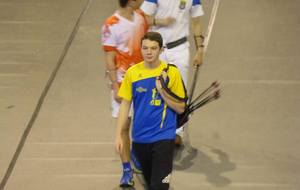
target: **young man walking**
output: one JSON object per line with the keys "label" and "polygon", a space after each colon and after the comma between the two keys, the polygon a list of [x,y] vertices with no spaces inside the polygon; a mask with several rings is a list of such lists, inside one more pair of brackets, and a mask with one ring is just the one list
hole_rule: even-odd
{"label": "young man walking", "polygon": [[163,72],[164,78],[167,82],[167,86],[171,92],[182,98],[186,97],[185,91],[179,70],[175,67],[171,66],[164,62],[159,60],[159,56],[162,51],[163,41],[161,35],[156,32],[147,32],[141,41],[141,50],[144,61],[137,64],[128,69],[118,94],[122,99],[119,115],[117,122],[117,129],[115,146],[118,152],[122,152],[127,147],[124,143],[124,137],[130,131],[127,124],[127,119],[130,109],[131,103],[133,103],[134,117],[133,115],[132,138],[132,149],[141,165],[145,180],[149,190],[168,190],[171,176],[174,146],[174,142],[176,134],[177,115],[183,112],[185,108],[185,102],[175,100],[165,91],[160,82],[159,77]]}

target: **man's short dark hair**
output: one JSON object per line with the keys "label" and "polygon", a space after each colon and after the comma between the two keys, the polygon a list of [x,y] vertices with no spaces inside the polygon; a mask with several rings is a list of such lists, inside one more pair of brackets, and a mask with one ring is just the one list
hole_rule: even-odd
{"label": "man's short dark hair", "polygon": [[126,7],[126,5],[127,5],[129,0],[119,0],[119,3],[122,8]]}
{"label": "man's short dark hair", "polygon": [[155,41],[158,42],[160,48],[162,48],[163,42],[163,40],[161,34],[157,32],[148,32],[142,37],[141,42],[142,44],[143,40],[146,40],[147,39],[151,41]]}

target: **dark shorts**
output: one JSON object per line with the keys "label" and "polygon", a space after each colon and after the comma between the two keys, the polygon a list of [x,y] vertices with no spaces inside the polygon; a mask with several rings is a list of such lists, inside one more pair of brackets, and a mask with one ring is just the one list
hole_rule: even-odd
{"label": "dark shorts", "polygon": [[174,144],[174,140],[163,140],[152,143],[138,143],[132,142],[132,149],[134,152],[136,157],[141,165],[145,180],[148,186],[149,190],[169,190],[169,184],[171,176],[173,162]]}

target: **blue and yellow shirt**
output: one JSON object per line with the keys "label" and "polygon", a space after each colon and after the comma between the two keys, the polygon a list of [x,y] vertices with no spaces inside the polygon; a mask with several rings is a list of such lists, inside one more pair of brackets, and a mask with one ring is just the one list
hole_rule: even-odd
{"label": "blue and yellow shirt", "polygon": [[[163,69],[167,67],[167,64],[163,62],[157,68],[151,69],[145,67],[143,62],[141,62],[129,68],[126,73],[118,94],[119,96],[128,101],[132,101],[134,111],[132,133],[132,138],[133,142],[142,143],[152,143],[161,140],[174,139],[176,134],[175,133],[177,123],[176,122],[177,115],[175,111],[168,107],[156,89],[155,83],[156,77],[160,75]],[[169,67],[168,74],[169,79],[168,88],[179,97],[185,97],[185,93],[180,73],[176,67]]]}

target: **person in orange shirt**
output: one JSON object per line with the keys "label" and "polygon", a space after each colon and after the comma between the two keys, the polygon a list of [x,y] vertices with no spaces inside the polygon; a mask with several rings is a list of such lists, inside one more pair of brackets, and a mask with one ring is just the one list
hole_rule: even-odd
{"label": "person in orange shirt", "polygon": [[[141,46],[140,42],[147,30],[147,22],[142,12],[138,10],[138,9],[143,2],[143,0],[119,0],[120,7],[116,10],[114,14],[107,18],[102,28],[102,45],[105,57],[106,65],[106,69],[110,80],[112,93],[112,102],[111,106],[112,110],[112,116],[115,121],[118,116],[121,99],[118,95],[119,89],[124,77],[125,73],[129,67],[143,60],[141,54]],[[133,171],[130,164],[130,140],[129,133],[127,133],[123,138],[125,147],[121,153],[120,151],[120,155],[123,167],[123,174],[120,183],[121,187],[134,186],[133,177]],[[130,116],[129,114],[126,124],[130,127]]]}

